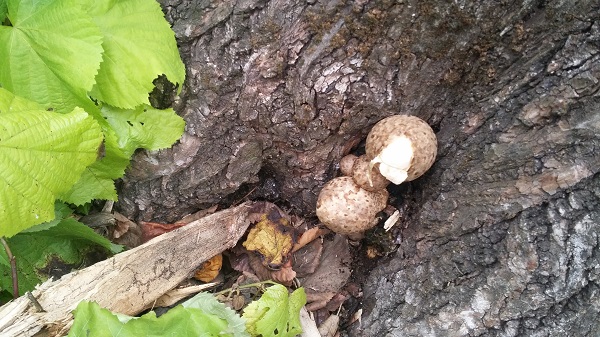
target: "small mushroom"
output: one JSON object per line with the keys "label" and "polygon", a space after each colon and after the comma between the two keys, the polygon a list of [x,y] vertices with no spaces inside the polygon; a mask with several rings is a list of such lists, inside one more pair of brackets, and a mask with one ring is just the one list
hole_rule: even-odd
{"label": "small mushroom", "polygon": [[355,162],[358,157],[357,156],[352,154],[348,154],[341,159],[339,163],[339,168],[342,175],[347,176],[352,176],[353,168]]}
{"label": "small mushroom", "polygon": [[352,177],[343,176],[335,178],[325,184],[319,195],[317,202],[316,213],[320,221],[331,230],[339,234],[349,235],[352,238],[358,238],[364,231],[373,227],[377,224],[376,214],[386,208],[388,197],[388,192],[384,189],[373,192],[367,191],[355,183]]}
{"label": "small mushroom", "polygon": [[378,167],[370,165],[370,160],[364,155],[357,158],[354,163],[352,171],[352,175],[354,182],[364,189],[372,192],[385,189],[390,182],[390,181],[379,172]]}
{"label": "small mushroom", "polygon": [[395,115],[379,121],[372,129],[366,138],[366,155],[370,162],[370,167],[377,167],[382,175],[395,184],[399,184],[405,181],[411,181],[421,176],[433,165],[437,152],[437,142],[435,134],[429,125],[419,117],[403,115]]}

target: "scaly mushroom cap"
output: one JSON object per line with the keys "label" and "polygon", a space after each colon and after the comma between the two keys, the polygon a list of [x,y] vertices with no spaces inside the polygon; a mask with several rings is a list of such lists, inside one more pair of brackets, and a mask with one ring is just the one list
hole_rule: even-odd
{"label": "scaly mushroom cap", "polygon": [[352,175],[354,182],[364,189],[372,192],[385,189],[390,182],[390,181],[383,176],[379,171],[377,166],[374,167],[370,165],[370,160],[364,155],[357,158],[354,163],[352,171]]}
{"label": "scaly mushroom cap", "polygon": [[385,189],[380,191],[372,192],[367,191],[361,188],[354,182],[352,177],[343,176],[335,178],[325,184],[319,195],[317,202],[316,213],[320,221],[330,229],[337,233],[347,235],[355,235],[361,233],[377,224],[375,217],[377,213],[381,211],[386,207],[388,198],[388,193]]}
{"label": "scaly mushroom cap", "polygon": [[[369,133],[366,140],[366,154],[372,165],[379,163],[380,172],[390,180],[397,184],[402,181],[389,177],[387,171],[394,175],[393,171],[406,172],[406,181],[411,181],[421,176],[433,165],[437,152],[437,140],[434,132],[426,122],[416,116],[396,115],[385,118],[378,122]],[[386,161],[391,161],[390,165],[386,165]]]}
{"label": "scaly mushroom cap", "polygon": [[352,176],[353,168],[355,162],[358,157],[357,156],[352,154],[349,154],[343,157],[342,157],[339,163],[339,167],[340,171],[343,176]]}

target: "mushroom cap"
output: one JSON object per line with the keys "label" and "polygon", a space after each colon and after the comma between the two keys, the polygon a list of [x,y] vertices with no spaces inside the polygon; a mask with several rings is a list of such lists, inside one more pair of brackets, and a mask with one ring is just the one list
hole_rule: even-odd
{"label": "mushroom cap", "polygon": [[354,182],[352,177],[343,176],[335,178],[326,183],[320,193],[317,202],[316,213],[320,221],[330,229],[338,234],[351,235],[361,233],[377,224],[375,217],[377,213],[381,211],[386,207],[388,198],[388,193],[385,189],[374,192],[370,192],[361,188]]}
{"label": "mushroom cap", "polygon": [[[352,176],[355,183],[365,190],[373,192],[373,191],[382,190],[386,188],[390,181],[381,174],[376,166],[370,165],[370,160],[364,155],[357,158],[354,163],[352,172]],[[370,169],[370,181],[368,173]]]}
{"label": "mushroom cap", "polygon": [[434,163],[437,152],[437,140],[434,132],[430,126],[424,121],[416,116],[400,115],[394,115],[386,118],[378,122],[369,133],[366,140],[366,154],[368,159],[372,160],[378,156],[385,148],[396,140],[406,137],[410,140],[413,154],[407,173],[406,181],[411,181],[423,175]]}
{"label": "mushroom cap", "polygon": [[342,175],[347,176],[352,176],[353,168],[355,162],[358,157],[357,156],[352,154],[345,155],[347,156],[342,157],[339,163],[339,168]]}

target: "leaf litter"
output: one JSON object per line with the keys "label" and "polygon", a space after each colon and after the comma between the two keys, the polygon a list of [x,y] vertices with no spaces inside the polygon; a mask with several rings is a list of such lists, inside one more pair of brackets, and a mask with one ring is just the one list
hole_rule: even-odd
{"label": "leaf litter", "polygon": [[[289,287],[301,287],[305,289],[306,309],[315,312],[316,323],[329,332],[325,336],[337,331],[339,319],[339,310],[348,298],[361,296],[360,292],[346,289],[351,273],[350,264],[352,260],[349,243],[346,237],[332,233],[328,230],[307,223],[300,219],[290,216],[274,204],[267,202],[256,202],[251,211],[254,224],[249,228],[247,236],[234,247],[203,263],[194,275],[195,279],[206,283],[214,281],[216,277],[223,282],[220,288],[241,289],[250,284],[268,280],[273,280]],[[141,242],[183,226],[190,222],[216,212],[216,206],[191,215],[173,224],[166,224],[151,222],[141,222],[139,226],[121,215],[116,215],[117,223],[113,235],[116,239],[127,237],[129,231]],[[236,311],[247,310],[249,304],[261,294],[258,290],[245,289],[233,291],[228,295],[220,295],[216,296],[219,301]],[[191,290],[181,290],[175,289],[173,294],[166,293],[165,298],[157,301],[157,305],[172,305],[183,296],[189,296],[196,285],[192,284],[187,286]]]}

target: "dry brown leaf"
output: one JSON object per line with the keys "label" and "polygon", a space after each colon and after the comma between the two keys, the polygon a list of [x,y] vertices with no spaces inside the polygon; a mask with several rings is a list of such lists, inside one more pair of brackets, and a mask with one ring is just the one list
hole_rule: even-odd
{"label": "dry brown leaf", "polygon": [[271,271],[271,278],[275,281],[287,286],[291,286],[293,281],[296,276],[296,273],[292,268],[291,260],[288,260],[281,268],[280,270],[275,271]]}
{"label": "dry brown leaf", "polygon": [[141,221],[142,233],[142,242],[146,242],[153,238],[165,233],[172,231],[178,228],[187,225],[182,223],[170,224],[166,224]]}
{"label": "dry brown leaf", "polygon": [[348,242],[342,235],[336,235],[333,241],[325,241],[320,264],[315,272],[301,280],[301,284],[308,289],[312,289],[316,292],[329,292],[338,293],[348,281],[350,274],[350,264],[352,260],[349,247]]}
{"label": "dry brown leaf", "polygon": [[309,275],[315,272],[320,263],[321,258],[323,249],[323,244],[322,239],[313,240],[313,241],[299,250],[293,254],[293,261],[294,269],[297,273],[297,277],[301,278]]}
{"label": "dry brown leaf", "polygon": [[208,215],[212,214],[217,210],[218,206],[219,205],[214,205],[207,209],[201,210],[195,213],[187,215],[177,222],[178,223],[186,224],[191,222],[202,218]]}
{"label": "dry brown leaf", "polygon": [[316,238],[326,234],[329,233],[329,230],[320,228],[318,227],[314,227],[305,231],[299,238],[292,250],[292,252],[295,252],[309,243],[316,239]]}
{"label": "dry brown leaf", "polygon": [[333,312],[339,309],[342,305],[350,296],[346,291],[341,291],[332,297],[325,307],[328,311]]}
{"label": "dry brown leaf", "polygon": [[114,212],[113,215],[116,221],[115,226],[113,233],[113,238],[117,239],[118,238],[119,238],[126,233],[129,229],[135,225],[135,223],[128,219],[128,218],[117,212]]}
{"label": "dry brown leaf", "polygon": [[204,262],[200,268],[195,273],[194,278],[201,281],[206,282],[210,282],[214,280],[218,275],[221,269],[222,265],[222,254],[219,254]]}
{"label": "dry brown leaf", "polygon": [[136,247],[143,243],[142,240],[142,231],[139,225],[121,214],[115,211],[113,215],[116,221],[116,222],[112,236],[115,243],[120,244],[125,246],[129,249]]}
{"label": "dry brown leaf", "polygon": [[316,292],[312,291],[308,288],[305,287],[307,298],[306,310],[310,311],[316,311],[320,309],[325,308],[328,302],[334,297],[336,293],[332,292]]}
{"label": "dry brown leaf", "polygon": [[262,260],[263,259],[255,254],[249,254],[248,257],[249,264],[253,272],[259,279],[261,281],[267,280],[271,278],[271,270],[264,266]]}
{"label": "dry brown leaf", "polygon": [[294,230],[289,224],[288,220],[280,216],[279,212],[273,211],[273,212],[262,214],[259,222],[255,224],[253,228],[249,231],[248,236],[243,246],[250,251],[255,251],[261,255],[263,265],[272,269],[278,269],[286,262],[288,258],[294,243]]}
{"label": "dry brown leaf", "polygon": [[232,296],[231,301],[231,307],[232,309],[237,311],[242,309],[245,306],[246,302],[245,297],[241,295],[237,294],[236,294]]}

